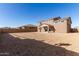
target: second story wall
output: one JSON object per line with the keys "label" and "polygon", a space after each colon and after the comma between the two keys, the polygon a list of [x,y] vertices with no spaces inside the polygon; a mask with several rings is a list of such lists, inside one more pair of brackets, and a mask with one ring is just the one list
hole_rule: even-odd
{"label": "second story wall", "polygon": [[[71,21],[70,23],[71,18],[69,17],[65,18],[62,19],[60,18],[55,18],[55,21],[53,18],[48,20],[43,21],[39,24],[41,25],[45,23],[49,24],[53,26],[54,26],[55,30],[55,32],[59,33],[63,32],[64,33],[65,32],[66,33],[71,31]],[[38,25],[38,27],[39,27],[39,26]]]}

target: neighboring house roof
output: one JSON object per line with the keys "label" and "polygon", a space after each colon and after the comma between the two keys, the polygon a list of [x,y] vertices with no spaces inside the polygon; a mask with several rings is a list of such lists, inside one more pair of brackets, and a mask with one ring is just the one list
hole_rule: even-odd
{"label": "neighboring house roof", "polygon": [[35,27],[37,25],[28,24],[28,25],[25,26],[31,26]]}
{"label": "neighboring house roof", "polygon": [[36,25],[28,24],[29,25],[20,26],[23,27],[38,27]]}

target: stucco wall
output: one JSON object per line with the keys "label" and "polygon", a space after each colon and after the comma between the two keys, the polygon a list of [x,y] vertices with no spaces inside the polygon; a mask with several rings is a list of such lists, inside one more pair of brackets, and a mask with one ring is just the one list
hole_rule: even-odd
{"label": "stucco wall", "polygon": [[67,21],[65,21],[58,24],[55,24],[54,26],[56,34],[57,33],[67,33]]}
{"label": "stucco wall", "polygon": [[[53,25],[56,33],[67,33],[71,31],[71,24],[68,20],[60,19],[60,22],[58,19],[58,23],[54,23],[53,20],[50,20],[42,22],[42,24],[45,23]],[[38,33],[40,30],[39,29],[40,26],[38,26]],[[42,33],[43,31],[44,30],[41,31]],[[62,20],[64,21],[61,21]]]}

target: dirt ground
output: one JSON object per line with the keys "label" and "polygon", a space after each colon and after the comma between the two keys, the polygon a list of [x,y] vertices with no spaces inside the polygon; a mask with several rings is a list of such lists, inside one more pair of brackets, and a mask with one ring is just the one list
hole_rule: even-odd
{"label": "dirt ground", "polygon": [[46,33],[32,32],[27,32],[29,33],[25,32],[27,33],[6,33],[2,34],[1,40],[2,40],[0,44],[0,55],[5,55],[18,56],[16,55],[23,56],[79,56],[79,44],[78,46],[79,42],[79,33]]}

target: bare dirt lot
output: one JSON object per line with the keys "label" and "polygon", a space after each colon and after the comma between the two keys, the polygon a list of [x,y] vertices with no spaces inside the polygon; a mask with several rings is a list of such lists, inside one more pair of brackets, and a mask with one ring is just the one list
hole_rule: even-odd
{"label": "bare dirt lot", "polygon": [[35,56],[79,56],[79,33],[43,33],[33,32],[29,32],[27,33],[6,33],[2,34],[1,38],[0,39],[2,40],[0,44],[0,55],[10,55],[14,56],[16,55],[25,56],[29,56],[27,55],[32,56],[32,55]]}

